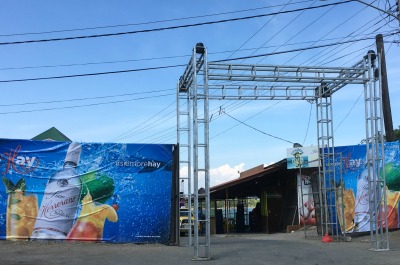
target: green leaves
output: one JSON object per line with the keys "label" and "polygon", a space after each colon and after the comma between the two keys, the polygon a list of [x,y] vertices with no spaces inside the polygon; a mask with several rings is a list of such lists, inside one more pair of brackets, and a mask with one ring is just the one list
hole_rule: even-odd
{"label": "green leaves", "polygon": [[22,191],[25,191],[26,189],[26,184],[25,179],[21,178],[17,183],[15,186],[15,189],[18,190],[18,189]]}
{"label": "green leaves", "polygon": [[4,184],[6,188],[6,192],[9,193],[15,191],[15,185],[9,180],[3,176],[2,179]]}
{"label": "green leaves", "polygon": [[6,188],[6,192],[9,193],[15,192],[16,190],[20,190],[24,192],[26,189],[26,184],[25,179],[21,178],[14,186],[14,183],[10,180],[3,176],[2,179],[4,184]]}

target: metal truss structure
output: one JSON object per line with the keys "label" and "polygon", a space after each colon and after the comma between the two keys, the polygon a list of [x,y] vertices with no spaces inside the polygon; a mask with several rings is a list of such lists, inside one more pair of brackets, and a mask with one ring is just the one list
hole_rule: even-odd
{"label": "metal truss structure", "polygon": [[[181,188],[180,199],[187,202],[189,211],[194,213],[194,225],[189,217],[188,236],[190,246],[194,246],[194,260],[206,260],[211,258],[210,247],[210,198],[209,185],[210,181],[209,170],[209,100],[307,100],[316,104],[317,114],[318,147],[320,151],[319,198],[315,198],[319,205],[317,205],[318,226],[324,234],[338,235],[339,221],[337,211],[343,211],[343,204],[337,205],[341,193],[336,184],[340,178],[337,168],[337,155],[334,150],[332,95],[346,85],[364,85],[365,99],[366,141],[368,157],[367,161],[369,192],[369,204],[372,250],[385,250],[389,249],[387,228],[382,228],[387,222],[387,212],[381,212],[381,205],[386,205],[386,196],[382,196],[382,187],[386,187],[384,171],[383,128],[380,76],[380,56],[371,51],[360,61],[351,67],[326,67],[240,64],[225,62],[207,62],[207,49],[199,42],[193,49],[192,56],[177,85],[177,138],[180,149],[179,160]],[[199,187],[205,187],[204,192],[199,192]],[[200,231],[204,231],[204,236],[199,236]]]}

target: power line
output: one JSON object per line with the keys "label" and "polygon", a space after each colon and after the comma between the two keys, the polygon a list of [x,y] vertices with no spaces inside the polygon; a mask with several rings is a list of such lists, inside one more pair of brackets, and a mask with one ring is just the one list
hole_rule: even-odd
{"label": "power line", "polygon": [[[260,48],[267,44],[269,42],[282,32],[287,28],[299,18],[300,18],[305,11],[304,10],[298,14],[297,15],[295,18],[290,21],[282,28],[272,36],[263,44],[262,44]],[[266,58],[262,58],[257,62],[259,63]],[[249,55],[252,55],[258,50],[254,51]],[[337,5],[335,5],[331,7],[330,10],[336,6]],[[281,47],[277,48],[274,50],[276,51]],[[295,37],[293,35],[291,39]],[[245,60],[247,59],[243,59],[243,61]],[[296,33],[299,34],[300,32]],[[286,42],[288,42],[287,40]],[[311,8],[311,5],[310,6]]]}
{"label": "power line", "polygon": [[[165,139],[165,141],[169,139],[173,139],[175,136],[176,135],[168,136],[174,133],[172,131],[171,133],[167,133],[155,139]],[[336,131],[348,116],[353,109],[356,103],[359,101],[361,94],[349,111],[347,114],[336,128],[335,131]],[[308,121],[307,130],[304,139],[303,144],[304,146],[304,141],[306,140],[309,128],[311,116],[312,108],[312,104],[311,104]],[[224,131],[210,138],[212,139],[223,134],[227,131],[234,128],[235,127],[239,125],[234,125],[236,126],[232,126],[231,128]],[[282,101],[280,101],[273,105],[275,105],[281,102]],[[167,130],[173,130],[172,126],[171,128]],[[146,138],[145,139],[151,138],[150,137],[150,136]],[[217,118],[221,117],[222,116],[217,116]],[[253,117],[256,116],[255,114]],[[225,111],[224,113],[226,113]],[[228,116],[230,116],[229,114]],[[257,128],[256,130],[258,130]]]}
{"label": "power line", "polygon": [[302,144],[304,145],[307,137],[310,125],[312,110],[312,108],[313,104],[310,104],[309,118],[308,119],[307,127],[303,142]]}
{"label": "power line", "polygon": [[[304,141],[306,139],[309,126],[308,125],[306,135]],[[213,138],[222,134],[222,133],[221,133],[217,135],[213,137]],[[314,43],[318,42],[316,41],[314,42],[312,43]],[[311,113],[311,108],[310,110],[310,115]],[[321,39],[317,40],[320,41],[321,41]],[[224,133],[224,132],[228,130],[225,130],[223,133]],[[256,116],[255,114],[253,117]],[[353,34],[352,32],[351,36]],[[346,36],[349,37],[349,36],[350,35]],[[236,110],[238,108],[237,106]],[[243,105],[246,103],[242,104]],[[230,128],[231,129],[234,127]],[[337,60],[336,58],[335,60]],[[332,61],[334,61],[333,59]],[[353,37],[354,39],[354,36]]]}
{"label": "power line", "polygon": [[[243,47],[255,36],[264,28],[269,24],[269,22],[276,16],[272,16],[274,17],[269,18],[269,20],[260,28],[249,38],[238,48],[234,51],[231,54],[228,58],[232,57],[236,52],[241,51],[239,50]],[[291,1],[287,2],[289,3],[284,4],[282,8],[278,11],[280,12],[288,5],[289,5]],[[254,51],[256,51],[260,48],[258,48]]]}
{"label": "power line", "polygon": [[[370,19],[367,24],[366,24],[359,28],[353,31],[346,36],[348,38],[353,39],[357,37],[357,35],[353,35],[358,31],[364,32],[367,30],[371,29],[369,34],[374,34],[374,38],[376,34],[376,31],[380,29],[381,28],[372,28],[373,26],[377,26],[383,20],[381,20],[379,15],[373,19]],[[329,49],[325,49],[325,53],[319,57],[320,61],[321,61],[324,56],[329,58],[329,59],[333,56],[331,55],[334,51],[336,55],[337,54],[344,50],[346,48],[350,46],[348,45],[346,46],[339,50],[338,51],[339,47],[337,47],[333,49],[327,50]],[[335,30],[338,29],[340,30],[341,26],[345,25],[345,23],[350,21],[350,20],[355,18],[355,16],[361,14],[361,12],[367,9],[367,7],[365,7],[352,16],[348,18],[343,22],[327,33],[323,36],[326,36],[331,33]],[[380,19],[374,23],[372,21],[377,19]],[[316,57],[314,56],[306,61],[310,61],[312,58]],[[372,25],[368,25],[372,23],[374,24]],[[315,61],[318,59],[314,60]]]}
{"label": "power line", "polygon": [[19,44],[36,43],[58,41],[62,41],[93,38],[106,37],[129,35],[141,33],[157,32],[160,31],[177,29],[194,27],[208,25],[237,21],[246,20],[264,17],[276,15],[287,14],[301,11],[310,10],[327,7],[329,6],[343,4],[348,3],[353,1],[349,0],[348,1],[338,2],[322,5],[304,8],[290,10],[257,15],[235,18],[225,19],[213,21],[203,22],[183,25],[164,27],[149,29],[131,31],[112,33],[103,34],[99,34],[80,36],[68,37],[56,38],[33,40],[29,40],[9,42],[0,42],[0,45],[12,45]]}
{"label": "power line", "polygon": [[112,74],[116,74],[132,72],[146,71],[153,70],[157,70],[171,68],[182,67],[187,65],[185,64],[181,64],[179,65],[175,65],[163,66],[153,67],[143,68],[124,70],[117,71],[101,72],[94,73],[80,74],[72,75],[58,76],[46,77],[30,78],[24,79],[4,80],[0,80],[0,83],[19,82],[32,81],[45,80],[54,79],[71,78],[89,76],[105,75]]}
{"label": "power line", "polygon": [[[123,100],[113,101],[109,102],[95,103],[83,105],[68,106],[62,107],[46,108],[42,109],[30,110],[12,111],[6,112],[0,112],[0,115],[13,114],[26,113],[37,112],[53,110],[65,109],[78,108],[85,107],[102,105],[111,104],[121,103],[126,102],[140,100],[152,98],[154,98],[154,96],[149,96],[147,97],[138,98]],[[169,93],[171,94],[167,94],[157,95],[157,97],[163,97],[168,96],[175,95],[175,93]]]}
{"label": "power line", "polygon": [[34,102],[15,103],[11,104],[0,104],[0,108],[1,107],[20,106],[27,105],[48,104],[59,103],[66,102],[81,101],[88,100],[101,99],[117,97],[128,96],[143,94],[146,94],[158,92],[165,92],[173,89],[169,89],[167,90],[158,90],[141,92],[133,93],[128,93],[115,95],[103,96],[94,97],[80,98],[71,99],[59,100],[48,101]]}
{"label": "power line", "polygon": [[[309,26],[315,23],[324,16],[333,10],[336,6],[333,6],[324,13],[318,17],[318,18],[314,20],[307,26],[301,30],[301,32],[305,31]],[[289,62],[298,56],[304,52],[300,52],[298,53],[289,60],[286,61],[287,64]],[[318,40],[314,41],[311,45],[314,45],[320,41],[323,37]],[[299,31],[298,35],[300,33]],[[327,35],[326,33],[325,37]],[[291,40],[293,38],[292,36]]]}
{"label": "power line", "polygon": [[[137,62],[146,61],[159,60],[170,59],[183,58],[187,58],[191,56],[191,55],[187,54],[189,55],[179,55],[171,56],[157,57],[147,58],[137,59],[117,60],[113,61],[93,62],[82,63],[64,64],[52,65],[32,66],[12,67],[0,68],[0,71],[9,70],[20,70],[29,69],[50,68],[63,67],[84,66],[92,65],[109,64],[123,63],[132,62]],[[226,53],[224,52],[219,52],[222,53]]]}
{"label": "power line", "polygon": [[[215,61],[213,62],[221,62],[239,60],[254,58],[269,56],[274,55],[287,53],[292,52],[296,52],[314,49],[327,47],[339,45],[361,41],[363,41],[369,39],[374,39],[374,37],[370,37],[368,38],[360,39],[344,41],[345,42],[339,42],[314,46],[307,47],[303,48],[294,49],[289,51],[288,50],[284,51],[267,53],[262,54],[254,55],[239,57],[228,59],[223,59]],[[397,34],[395,33],[394,33],[390,35]]]}
{"label": "power line", "polygon": [[[69,32],[79,31],[92,30],[123,27],[134,26],[148,25],[153,24],[170,22],[201,18],[216,16],[247,12],[271,8],[281,7],[282,5],[277,5],[261,7],[241,10],[224,12],[210,14],[178,18],[160,20],[145,22],[133,23],[114,25],[103,26],[91,27],[68,29],[39,32],[32,32],[22,33],[6,34],[0,35],[0,37],[22,36],[29,35],[36,35],[56,33]],[[310,2],[314,0],[307,0],[305,1],[301,1],[290,3],[292,5],[306,2]]]}
{"label": "power line", "polygon": [[239,120],[230,115],[224,111],[223,113],[225,114],[236,121],[240,123],[257,131],[268,136],[278,139],[282,141],[288,142],[289,143],[294,144],[294,143],[288,140],[272,135],[258,129]]}
{"label": "power line", "polygon": [[[20,82],[31,81],[46,80],[53,79],[72,78],[77,77],[92,76],[114,74],[118,74],[123,73],[145,71],[154,70],[158,70],[170,68],[183,67],[188,64],[179,64],[177,65],[172,65],[153,67],[132,69],[116,71],[102,72],[82,74],[70,75],[61,76],[43,77],[32,78],[22,79],[4,80],[0,80],[0,83]],[[275,55],[295,52],[314,49],[333,46],[356,42],[360,41],[364,41],[368,39],[373,39],[376,37],[366,37],[366,38],[351,40],[340,42],[331,43],[327,44],[295,49],[276,52],[266,53],[255,55],[240,57],[225,59],[217,60],[211,62],[221,62],[239,60],[269,56]],[[392,36],[400,32],[393,32],[395,33],[388,34],[385,36]]]}
{"label": "power line", "polygon": [[[304,139],[304,142],[307,136],[307,134],[309,127],[310,119],[311,115],[310,117],[309,115],[308,124],[306,135]],[[334,59],[332,59],[331,62],[337,60],[338,58]],[[311,114],[312,106],[311,104],[310,114]],[[372,32],[376,32],[376,30],[372,30]],[[220,134],[216,135],[218,136],[222,134],[221,132]],[[338,57],[341,58],[345,56],[340,56],[342,57]],[[345,120],[348,115],[344,118]],[[217,137],[215,136],[211,138]],[[355,52],[350,53],[352,54]],[[357,50],[360,51],[360,50],[361,49]],[[347,53],[346,57],[348,55]],[[330,57],[329,59],[331,59]],[[236,127],[235,125],[234,127]],[[350,111],[351,113],[351,110]]]}
{"label": "power line", "polygon": [[361,97],[364,93],[364,91],[362,91],[362,92],[356,100],[345,116],[334,130],[333,132],[337,132],[336,131],[347,118],[350,114],[360,99]]}
{"label": "power line", "polygon": [[154,118],[160,114],[164,112],[170,107],[177,102],[175,101],[174,101],[168,105],[164,108],[158,112],[149,119],[148,119],[140,124],[136,126],[132,129],[127,131],[112,139],[109,141],[118,141],[124,139],[130,138],[133,134],[138,134],[142,132],[144,132],[145,129],[150,129],[153,124],[159,125],[161,123],[157,123],[157,122],[171,114],[172,112],[167,113],[163,116],[159,118],[151,123],[145,126],[140,130],[137,129],[141,126],[142,126],[147,123]]}
{"label": "power line", "polygon": [[[307,136],[308,129],[309,127],[310,117],[309,115],[309,120],[306,134],[305,139]],[[211,138],[216,138],[214,137],[221,135],[222,133],[219,134]],[[310,110],[310,115],[311,113],[311,108]],[[217,119],[219,117],[218,115]],[[234,127],[236,127],[235,125]]]}
{"label": "power line", "polygon": [[[176,55],[170,56],[156,57],[133,59],[120,60],[108,61],[96,62],[76,63],[68,64],[48,65],[30,66],[12,67],[0,68],[0,71],[9,70],[20,70],[29,69],[50,68],[63,67],[84,66],[93,65],[122,63],[147,61],[158,60],[172,59],[181,58],[190,58],[191,54],[185,55]],[[247,48],[232,50],[209,52],[207,53],[210,55],[229,53],[235,53],[239,51],[251,51],[263,49],[276,48],[276,47],[280,48],[286,46],[293,46],[303,44],[313,43],[314,44],[319,41],[329,41],[338,40],[346,37],[338,37],[336,38],[320,39],[316,41],[307,41],[281,44],[268,46],[268,47]],[[358,37],[367,36],[371,34],[359,34]]]}
{"label": "power line", "polygon": [[[333,11],[331,10],[337,6],[332,6],[331,8],[322,15],[317,18],[317,20],[321,18],[323,16],[327,14],[327,13]],[[265,47],[266,43],[267,43],[275,37],[270,37],[268,41],[267,41],[260,47],[255,50],[258,50],[262,48]],[[248,103],[245,102],[241,104],[235,104],[236,106],[235,110],[242,106]],[[289,22],[284,28],[286,28],[295,20],[293,20]],[[301,29],[303,30],[298,31],[298,34],[303,31],[310,26],[306,26],[308,27]],[[314,44],[323,39],[321,38],[317,41],[310,42]],[[278,49],[279,48],[285,45],[283,43],[282,45],[278,45]],[[279,33],[283,31],[284,30],[280,30],[275,36]],[[295,19],[296,19],[300,16],[298,15]],[[295,57],[299,54],[301,53],[297,53],[297,54]],[[313,21],[315,24],[316,20]],[[253,53],[251,55],[255,53],[253,51]],[[293,39],[293,36],[292,38],[289,39]],[[254,114],[253,118],[255,116]],[[286,41],[285,44],[287,43]],[[221,116],[216,116],[219,117]],[[307,133],[306,134],[307,136]]]}

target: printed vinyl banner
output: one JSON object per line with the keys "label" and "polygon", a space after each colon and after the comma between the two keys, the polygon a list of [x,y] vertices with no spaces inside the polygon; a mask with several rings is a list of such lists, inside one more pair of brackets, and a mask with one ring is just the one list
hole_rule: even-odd
{"label": "printed vinyl banner", "polygon": [[170,235],[172,169],[173,145],[97,143],[86,143],[0,139],[0,170],[2,174],[2,183],[0,183],[0,239],[55,239],[147,243],[168,243]]}
{"label": "printed vinyl banner", "polygon": [[[387,210],[388,218],[388,228],[393,229],[400,228],[399,203],[400,205],[400,141],[386,143],[384,148],[385,164],[386,187],[379,187],[373,191],[369,191],[368,186],[368,178],[366,150],[366,145],[335,147],[335,155],[341,155],[341,163],[335,163],[338,165],[336,175],[340,174],[341,169],[343,181],[339,181],[335,183],[338,193],[335,198],[336,202],[336,211],[342,232],[346,231],[348,233],[370,231],[369,198],[369,193],[373,193],[380,198],[387,195],[387,208],[385,209],[383,204],[378,211],[378,219],[382,215],[383,211]],[[337,218],[334,214],[331,218]],[[344,207],[340,207],[343,202]]]}
{"label": "printed vinyl banner", "polygon": [[297,174],[298,196],[298,210],[300,225],[316,225],[315,209],[314,204],[313,193],[310,176],[303,175]]}

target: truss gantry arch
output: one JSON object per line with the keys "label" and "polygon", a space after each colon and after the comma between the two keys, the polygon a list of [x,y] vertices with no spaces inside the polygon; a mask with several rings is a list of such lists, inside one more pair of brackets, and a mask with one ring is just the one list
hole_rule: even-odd
{"label": "truss gantry arch", "polygon": [[[188,202],[189,213],[194,215],[193,225],[190,217],[188,229],[189,245],[194,245],[194,260],[206,260],[211,258],[210,243],[210,199],[209,114],[209,100],[305,100],[315,103],[317,111],[317,119],[316,123],[320,162],[318,201],[318,225],[323,234],[338,235],[338,220],[332,220],[332,214],[337,208],[334,198],[338,191],[335,184],[340,178],[336,169],[338,156],[334,150],[332,99],[334,93],[347,85],[359,85],[364,87],[366,134],[366,143],[368,156],[369,192],[386,185],[384,173],[380,178],[381,166],[384,162],[382,105],[381,96],[380,55],[370,50],[361,60],[350,67],[301,66],[242,64],[226,62],[208,62],[207,57],[207,48],[200,42],[193,49],[191,58],[177,85],[177,139],[179,146],[179,167],[185,171],[180,178],[181,189],[180,199]],[[371,245],[374,250],[389,250],[388,233],[387,228],[383,228],[382,222],[387,223],[387,213],[378,217],[374,209],[380,209],[380,205],[386,204],[386,196],[379,197],[376,192],[370,192]],[[199,214],[199,201],[205,201],[205,208]],[[205,227],[205,236],[200,237],[198,227]],[[199,192],[199,187],[204,187],[204,192]]]}

